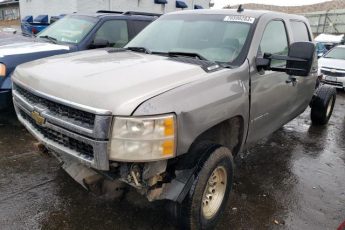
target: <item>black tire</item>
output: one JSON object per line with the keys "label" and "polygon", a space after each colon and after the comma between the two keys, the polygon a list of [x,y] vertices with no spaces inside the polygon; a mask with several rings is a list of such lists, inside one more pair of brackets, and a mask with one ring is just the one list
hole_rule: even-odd
{"label": "black tire", "polygon": [[327,124],[332,114],[334,107],[336,99],[336,95],[337,93],[335,88],[329,86],[321,85],[316,91],[313,100],[311,104],[311,116],[312,124],[315,125],[323,125]]}
{"label": "black tire", "polygon": [[[176,204],[176,213],[178,213],[179,219],[179,225],[180,229],[213,229],[216,225],[222,214],[226,206],[231,188],[232,188],[234,167],[233,158],[230,150],[224,147],[220,147],[212,152],[209,157],[204,163],[201,168],[193,183],[192,187],[182,204]],[[204,195],[205,188],[209,183],[209,179],[214,171],[220,168],[226,171],[226,183],[224,195],[223,199],[214,215],[206,219],[202,210],[202,204]]]}

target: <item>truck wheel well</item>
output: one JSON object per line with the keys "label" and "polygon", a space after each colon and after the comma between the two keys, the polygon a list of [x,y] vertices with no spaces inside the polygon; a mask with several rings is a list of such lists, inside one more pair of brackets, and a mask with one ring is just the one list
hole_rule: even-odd
{"label": "truck wheel well", "polygon": [[[241,116],[237,116],[226,120],[210,128],[198,136],[192,144],[189,149],[188,153],[183,155],[179,160],[178,164],[178,168],[183,169],[190,168],[194,167],[196,162],[200,162],[200,159],[203,158],[207,159],[209,154],[217,148],[221,146],[227,147],[232,153],[234,157],[237,155],[240,150],[244,135],[244,121]],[[213,148],[209,149],[211,145]],[[204,153],[201,155],[199,154]]]}

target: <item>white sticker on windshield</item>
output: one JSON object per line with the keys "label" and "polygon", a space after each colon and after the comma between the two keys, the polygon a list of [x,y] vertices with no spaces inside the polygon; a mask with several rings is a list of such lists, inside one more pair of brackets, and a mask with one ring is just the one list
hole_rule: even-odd
{"label": "white sticker on windshield", "polygon": [[243,22],[253,24],[255,20],[255,18],[253,17],[238,15],[234,15],[232,16],[226,16],[224,19],[224,21],[229,22]]}

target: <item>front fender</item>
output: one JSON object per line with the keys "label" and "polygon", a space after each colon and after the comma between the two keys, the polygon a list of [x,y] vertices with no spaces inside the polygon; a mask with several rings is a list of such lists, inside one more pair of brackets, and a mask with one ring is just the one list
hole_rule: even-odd
{"label": "front fender", "polygon": [[[148,100],[143,103],[134,111],[133,116],[139,116],[161,114],[174,112],[177,116],[177,155],[181,155],[187,153],[193,143],[199,135],[228,119],[237,116],[243,117],[243,123],[248,125],[249,109],[249,79],[248,64],[246,61],[242,66],[235,69],[224,69],[211,73],[207,73],[204,78],[195,81],[171,90]],[[247,131],[247,126],[245,125],[244,135]]]}
{"label": "front fender", "polygon": [[190,168],[184,168],[184,160],[180,160],[177,164],[173,166],[173,170],[176,176],[171,182],[164,184],[161,194],[156,197],[151,197],[151,200],[169,200],[177,202],[182,203],[185,198],[190,190],[192,186],[194,181],[197,177],[199,172],[204,164],[204,163],[209,157],[211,153],[223,146],[209,142],[200,143],[194,148],[190,150],[190,154],[193,154],[194,151],[200,154],[200,156],[198,160],[194,162],[194,167]]}

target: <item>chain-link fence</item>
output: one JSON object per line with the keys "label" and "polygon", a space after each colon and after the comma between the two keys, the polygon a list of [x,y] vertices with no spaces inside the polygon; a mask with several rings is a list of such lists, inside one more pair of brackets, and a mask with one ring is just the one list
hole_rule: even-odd
{"label": "chain-link fence", "polygon": [[305,16],[309,19],[313,33],[317,35],[322,33],[337,34],[344,34],[345,32],[345,11],[344,9],[342,10],[332,10],[307,14],[303,15]]}

